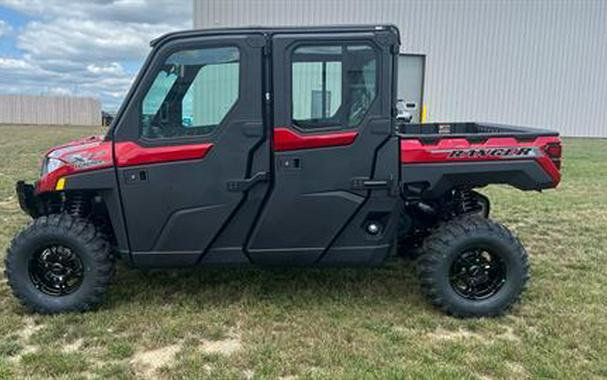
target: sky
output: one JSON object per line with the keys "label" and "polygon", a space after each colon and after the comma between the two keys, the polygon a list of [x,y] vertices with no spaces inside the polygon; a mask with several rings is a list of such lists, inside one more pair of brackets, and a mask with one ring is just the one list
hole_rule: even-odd
{"label": "sky", "polygon": [[103,110],[116,111],[150,49],[149,41],[167,32],[192,28],[192,4],[188,0],[0,0],[0,94],[66,95],[91,96],[101,99]]}

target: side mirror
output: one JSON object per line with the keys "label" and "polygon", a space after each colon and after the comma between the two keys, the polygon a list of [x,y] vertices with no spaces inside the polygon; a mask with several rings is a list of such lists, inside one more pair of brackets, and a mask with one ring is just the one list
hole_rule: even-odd
{"label": "side mirror", "polygon": [[396,104],[396,119],[405,123],[411,123],[413,116],[406,108],[405,101],[401,99],[399,99]]}

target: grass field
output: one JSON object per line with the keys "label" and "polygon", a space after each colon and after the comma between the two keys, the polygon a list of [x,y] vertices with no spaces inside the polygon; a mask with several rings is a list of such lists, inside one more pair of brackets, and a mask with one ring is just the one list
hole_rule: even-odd
{"label": "grass field", "polygon": [[[102,307],[97,312],[52,316],[31,315],[14,300],[3,276],[0,286],[0,378],[189,378],[389,378],[468,378],[472,379],[579,378],[607,378],[607,180],[607,140],[570,139],[565,141],[564,180],[559,189],[541,194],[494,187],[482,191],[493,199],[493,216],[516,232],[528,249],[532,266],[532,281],[520,304],[508,315],[497,319],[461,320],[447,317],[431,308],[420,295],[411,262],[394,258],[378,269],[355,269],[239,270],[231,269],[143,272],[120,266]],[[28,219],[18,208],[13,188],[16,179],[36,179],[42,155],[48,147],[94,132],[90,129],[67,127],[4,127],[0,127],[0,249],[4,252],[11,238]]]}

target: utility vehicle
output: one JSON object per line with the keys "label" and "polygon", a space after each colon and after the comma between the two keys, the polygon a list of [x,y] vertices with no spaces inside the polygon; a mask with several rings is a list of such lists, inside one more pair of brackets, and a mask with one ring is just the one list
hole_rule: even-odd
{"label": "utility vehicle", "polygon": [[17,183],[20,205],[34,220],[14,238],[6,256],[6,275],[16,297],[27,307],[41,313],[89,310],[100,303],[118,258],[140,268],[208,266],[215,264],[241,264],[293,266],[378,265],[394,250],[417,258],[419,283],[433,305],[455,316],[491,316],[501,314],[519,298],[528,277],[527,253],[517,238],[505,227],[489,219],[489,199],[474,190],[490,184],[507,184],[526,191],[554,188],[560,181],[561,143],[557,133],[545,130],[476,123],[407,124],[397,115],[396,85],[399,32],[393,25],[195,30],[168,34],[152,42],[152,50],[106,135],[88,138],[50,149],[44,158],[40,178],[35,184]]}

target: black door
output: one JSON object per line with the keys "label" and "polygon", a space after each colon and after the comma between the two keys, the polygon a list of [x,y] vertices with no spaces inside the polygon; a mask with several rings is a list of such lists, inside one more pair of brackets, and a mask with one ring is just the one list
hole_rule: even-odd
{"label": "black door", "polygon": [[148,60],[143,76],[139,79],[129,101],[125,118],[116,129],[114,151],[131,251],[136,264],[155,266],[191,265],[198,262],[229,261],[248,261],[243,252],[243,245],[268,185],[269,157],[270,153],[262,118],[262,59],[265,40],[263,36],[251,34],[187,38],[164,41]]}
{"label": "black door", "polygon": [[271,264],[373,263],[382,260],[393,246],[394,229],[397,221],[398,141],[391,128],[395,56],[398,47],[397,36],[393,31],[379,28],[375,31],[342,33],[275,34],[272,41],[273,83],[273,183],[249,242],[248,251],[253,262]]}

